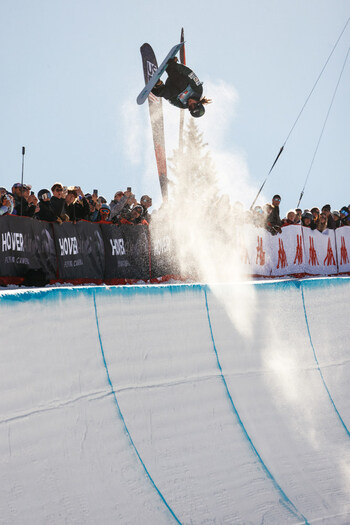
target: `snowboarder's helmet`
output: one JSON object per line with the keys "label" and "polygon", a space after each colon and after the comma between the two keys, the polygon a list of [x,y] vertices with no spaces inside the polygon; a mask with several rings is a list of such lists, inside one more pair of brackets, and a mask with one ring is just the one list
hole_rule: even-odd
{"label": "snowboarder's helmet", "polygon": [[47,189],[43,189],[38,192],[38,198],[41,202],[43,200],[43,196],[44,196],[48,199],[51,199],[51,194],[49,190]]}
{"label": "snowboarder's helmet", "polygon": [[196,103],[190,110],[191,115],[196,118],[203,116],[205,112],[205,109],[202,103],[200,101]]}

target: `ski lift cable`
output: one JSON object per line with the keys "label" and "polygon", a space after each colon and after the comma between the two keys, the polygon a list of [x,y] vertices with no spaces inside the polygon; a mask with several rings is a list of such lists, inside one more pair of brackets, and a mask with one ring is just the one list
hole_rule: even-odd
{"label": "ski lift cable", "polygon": [[299,208],[300,203],[304,194],[305,188],[310,174],[316,157],[321,140],[331,111],[340,82],[345,68],[346,63],[348,59],[350,51],[350,47],[349,47],[337,82],[331,101],[329,106],[323,126],[316,146],[308,172],[306,177],[305,182],[298,201],[297,208]]}
{"label": "ski lift cable", "polygon": [[250,207],[251,210],[256,202],[266,182],[268,177],[272,171],[280,157],[283,151],[286,144],[290,137],[306,106],[314,91],[336,48],[350,21],[350,16],[346,22],[331,51],[324,65],[313,86],[302,107],[284,142],[280,149],[278,154],[275,159],[268,173],[257,194],[253,202]]}

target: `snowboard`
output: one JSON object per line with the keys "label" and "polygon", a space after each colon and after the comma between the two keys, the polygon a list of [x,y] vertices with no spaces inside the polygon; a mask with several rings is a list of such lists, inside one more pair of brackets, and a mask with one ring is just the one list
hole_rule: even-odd
{"label": "snowboard", "polygon": [[142,105],[148,97],[151,91],[166,69],[168,60],[175,57],[178,52],[184,44],[184,42],[180,42],[178,45],[173,46],[166,57],[145,86],[140,93],[137,98],[137,104]]}
{"label": "snowboard", "polygon": [[[162,99],[155,96],[148,96],[149,112],[157,167],[162,195],[164,201],[167,200],[167,169],[165,145]],[[152,47],[148,43],[141,45],[140,52],[141,52],[143,68],[145,84],[147,84],[155,72],[158,68],[157,61]]]}

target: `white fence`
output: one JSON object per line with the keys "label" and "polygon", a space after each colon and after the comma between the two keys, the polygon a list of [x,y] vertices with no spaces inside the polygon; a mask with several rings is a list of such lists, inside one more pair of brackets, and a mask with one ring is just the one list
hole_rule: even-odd
{"label": "white fence", "polygon": [[350,273],[350,226],[345,226],[335,230],[326,230],[322,233],[316,230],[297,225],[282,227],[282,233],[273,236],[266,230],[249,225],[244,225],[237,232],[237,238],[241,260],[248,274],[266,276],[283,276],[299,274],[316,275],[331,275],[345,273]]}

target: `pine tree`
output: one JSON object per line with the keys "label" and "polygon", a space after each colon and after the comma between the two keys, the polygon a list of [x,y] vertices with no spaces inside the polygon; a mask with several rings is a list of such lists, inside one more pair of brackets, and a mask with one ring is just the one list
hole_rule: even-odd
{"label": "pine tree", "polygon": [[[173,250],[175,266],[180,269],[178,273],[193,280],[200,280],[217,279],[217,273],[223,265],[218,259],[222,254],[227,252],[231,237],[230,214],[230,205],[228,196],[219,196],[216,173],[210,153],[194,120],[191,117],[185,133],[183,151],[175,150],[171,159],[170,169],[172,173],[169,201],[165,204],[157,215],[156,221],[152,221],[152,229],[157,228],[157,235],[167,235],[170,239]],[[230,261],[232,262],[231,252]]]}
{"label": "pine tree", "polygon": [[184,135],[184,146],[183,151],[175,150],[171,160],[172,164],[170,168],[174,177],[172,179],[172,201],[176,203],[183,202],[187,200],[205,207],[217,200],[218,196],[217,179],[214,165],[209,152],[207,149],[208,144],[203,142],[203,134],[199,132],[198,128],[193,118],[191,117]]}

